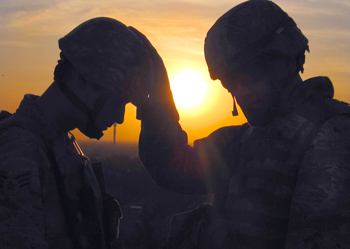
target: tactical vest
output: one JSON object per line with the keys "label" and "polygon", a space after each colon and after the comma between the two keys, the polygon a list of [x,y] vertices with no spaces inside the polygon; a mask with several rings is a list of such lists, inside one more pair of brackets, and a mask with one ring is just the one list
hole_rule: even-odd
{"label": "tactical vest", "polygon": [[[109,249],[116,246],[119,232],[119,221],[122,217],[122,213],[121,208],[117,200],[106,192],[105,182],[102,164],[98,162],[91,165],[94,174],[101,191],[103,207],[102,214],[102,227],[99,227],[98,222],[92,223],[82,229],[77,220],[77,210],[80,209],[80,212],[84,212],[89,218],[97,220],[94,205],[91,201],[93,197],[88,197],[86,205],[81,205],[77,208],[77,203],[73,203],[68,196],[65,184],[59,168],[55,154],[51,145],[49,145],[42,149],[46,151],[48,158],[51,163],[51,168],[54,173],[55,179],[55,184],[57,188],[61,205],[63,210],[64,217],[67,224],[66,232],[71,241],[72,246],[77,249],[86,247],[93,248],[97,246],[104,245],[103,248]],[[72,134],[69,139],[70,146],[77,154],[86,159]],[[6,124],[2,123],[0,127],[0,135],[7,130],[7,129],[16,125],[33,132],[24,125],[14,124]],[[0,111],[0,121],[5,121],[13,115],[6,111]],[[93,242],[91,245],[81,243],[80,238],[91,234],[89,239]],[[103,234],[104,238],[99,237],[98,234]],[[92,235],[96,235],[96,239],[92,238]],[[42,144],[38,143],[38,147],[42,146]],[[102,238],[104,242],[101,241]]]}
{"label": "tactical vest", "polygon": [[[231,171],[226,190],[222,193],[217,193],[218,198],[214,199],[214,206],[220,206],[220,211],[225,219],[230,221],[231,244],[244,248],[284,248],[289,221],[289,214],[299,167],[304,153],[312,141],[320,127],[328,120],[337,115],[350,115],[350,109],[348,105],[332,99],[313,98],[313,100],[300,105],[297,109],[285,116],[276,119],[266,127],[247,127],[241,133],[239,143],[233,143],[230,147],[226,162],[230,167]],[[225,194],[224,200],[218,200]]]}

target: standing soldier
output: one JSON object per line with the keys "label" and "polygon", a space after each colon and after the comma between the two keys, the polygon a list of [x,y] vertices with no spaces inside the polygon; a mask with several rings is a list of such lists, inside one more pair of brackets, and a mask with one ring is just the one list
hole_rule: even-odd
{"label": "standing soldier", "polygon": [[[350,247],[350,109],[348,105],[333,98],[334,90],[331,81],[326,77],[316,77],[303,81],[299,74],[303,69],[308,42],[293,20],[279,6],[268,0],[250,0],[236,6],[220,17],[209,31],[205,40],[205,55],[211,78],[220,80],[222,84],[233,96],[249,121],[241,126],[222,127],[207,137],[194,142],[194,147],[188,146],[186,133],[180,128],[178,114],[174,106],[164,66],[157,74],[158,79],[146,105],[140,111],[142,126],[140,137],[139,152],[144,165],[157,184],[167,189],[184,194],[200,194],[215,193],[212,206],[202,206],[192,212],[177,216],[174,220],[168,243],[168,248],[331,248]],[[162,66],[160,57],[156,62]],[[158,58],[155,52],[152,57]]]}
{"label": "standing soldier", "polygon": [[93,167],[88,158],[83,154],[73,136],[68,132],[77,128],[88,137],[99,139],[104,131],[114,123],[123,124],[125,105],[130,102],[137,107],[145,102],[153,81],[152,61],[147,48],[135,33],[136,30],[110,18],[101,17],[86,21],[59,40],[61,56],[54,73],[54,81],[41,97],[26,94],[17,111],[12,116],[5,112],[1,115],[4,119],[0,123],[0,248],[92,248],[111,248],[116,245],[119,221],[122,216],[118,202],[111,196],[106,193],[101,169],[98,165]]}

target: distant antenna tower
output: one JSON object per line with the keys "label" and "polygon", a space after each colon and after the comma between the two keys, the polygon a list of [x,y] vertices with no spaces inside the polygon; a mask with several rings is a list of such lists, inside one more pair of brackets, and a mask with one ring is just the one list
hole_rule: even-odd
{"label": "distant antenna tower", "polygon": [[113,126],[114,129],[113,134],[113,143],[115,146],[116,142],[116,129],[117,123],[114,123]]}

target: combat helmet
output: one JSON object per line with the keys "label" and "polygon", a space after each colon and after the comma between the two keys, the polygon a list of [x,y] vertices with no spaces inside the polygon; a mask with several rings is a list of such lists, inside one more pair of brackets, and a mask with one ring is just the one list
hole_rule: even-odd
{"label": "combat helmet", "polygon": [[97,17],[84,22],[71,31],[65,36],[59,40],[59,47],[63,54],[86,81],[103,87],[113,91],[123,91],[124,94],[131,95],[133,91],[141,91],[148,95],[147,90],[149,87],[152,70],[143,70],[139,68],[142,63],[151,63],[151,58],[147,48],[139,38],[132,30],[122,23],[114,19],[106,17]]}
{"label": "combat helmet", "polygon": [[[91,138],[95,138],[99,139],[104,133],[95,126],[95,121],[106,102],[108,95],[113,92],[114,99],[121,101],[117,108],[124,112],[126,102],[134,102],[146,101],[153,82],[153,65],[151,57],[147,47],[133,30],[122,23],[114,19],[105,17],[97,17],[89,20],[79,25],[65,36],[59,40],[59,47],[61,50],[61,59],[55,69],[55,80],[62,92],[74,106],[88,117],[86,127],[79,128],[81,132]],[[105,89],[96,100],[92,109],[83,101],[57,76],[58,72],[65,71],[68,65],[73,66],[79,73],[82,79],[89,84],[96,85]]]}
{"label": "combat helmet", "polygon": [[220,75],[226,70],[234,71],[239,69],[243,65],[250,63],[260,58],[282,55],[288,57],[298,56],[299,60],[298,71],[303,71],[303,65],[305,61],[304,51],[308,49],[308,40],[302,33],[292,18],[273,2],[266,0],[249,0],[238,5],[228,11],[217,20],[208,32],[205,41],[205,56],[210,75],[213,80],[220,79]]}

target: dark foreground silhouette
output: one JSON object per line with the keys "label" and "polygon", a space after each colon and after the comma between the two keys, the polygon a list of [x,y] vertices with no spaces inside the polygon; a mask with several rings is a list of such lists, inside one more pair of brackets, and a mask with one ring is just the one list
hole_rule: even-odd
{"label": "dark foreground silhouette", "polygon": [[123,217],[120,223],[120,230],[119,241],[121,248],[161,248],[164,244],[168,235],[171,220],[174,214],[183,212],[195,208],[201,203],[210,201],[206,196],[191,196],[181,195],[165,190],[154,183],[143,166],[138,156],[138,148],[136,143],[118,143],[114,146],[112,142],[90,141],[84,141],[78,141],[82,149],[92,162],[102,162],[105,178],[107,191],[117,199],[122,207]]}

